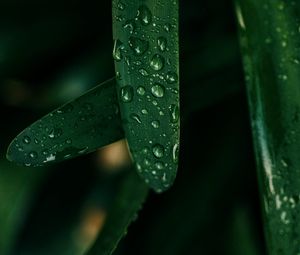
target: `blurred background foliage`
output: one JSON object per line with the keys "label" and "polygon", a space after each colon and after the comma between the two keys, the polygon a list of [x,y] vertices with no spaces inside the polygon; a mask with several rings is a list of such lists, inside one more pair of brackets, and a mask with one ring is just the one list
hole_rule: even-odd
{"label": "blurred background foliage", "polygon": [[[121,197],[123,185],[130,189],[130,182],[122,184],[130,173],[130,160],[123,142],[101,149],[95,153],[45,168],[22,168],[6,161],[5,154],[8,144],[20,131],[50,110],[114,75],[112,53],[111,2],[91,0],[39,1],[2,0],[0,4],[0,101],[1,106],[0,187],[0,255],[11,255],[84,254],[104,228],[116,198]],[[128,233],[116,250],[115,254],[173,255],[196,254],[264,255],[265,251],[258,192],[247,105],[233,6],[230,0],[204,0],[200,1],[180,1],[181,97],[181,140],[180,163],[177,180],[172,188],[161,196],[150,192],[137,220],[128,228]],[[120,218],[123,212],[121,206],[118,211]]]}

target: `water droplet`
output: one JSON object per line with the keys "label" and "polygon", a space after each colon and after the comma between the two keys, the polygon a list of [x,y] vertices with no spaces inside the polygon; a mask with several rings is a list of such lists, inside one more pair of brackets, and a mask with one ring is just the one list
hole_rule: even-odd
{"label": "water droplet", "polygon": [[116,72],[116,79],[121,80],[122,78],[120,72]]}
{"label": "water droplet", "polygon": [[142,114],[146,115],[147,113],[148,115],[148,110],[147,109],[143,109],[141,110]]}
{"label": "water droplet", "polygon": [[135,31],[136,27],[136,25],[135,20],[131,19],[129,20],[127,20],[123,26],[123,28],[129,30],[130,35],[131,34]]}
{"label": "water droplet", "polygon": [[174,163],[178,162],[179,147],[178,143],[177,145],[176,143],[173,147],[172,152],[172,156]]}
{"label": "water droplet", "polygon": [[138,123],[141,124],[142,123],[140,117],[136,114],[131,114],[130,117]]}
{"label": "water droplet", "polygon": [[160,124],[161,123],[157,120],[155,120],[151,122],[151,125],[155,128],[159,128]]}
{"label": "water droplet", "polygon": [[47,149],[46,149],[42,151],[43,156],[44,155],[48,155],[49,154],[49,150]]}
{"label": "water droplet", "polygon": [[72,144],[72,139],[70,139],[72,138],[68,139],[66,141],[65,140],[66,144]]}
{"label": "water droplet", "polygon": [[144,76],[148,76],[150,74],[147,72],[148,71],[143,68],[141,68],[140,70],[139,68],[139,73]]}
{"label": "water droplet", "polygon": [[145,166],[149,166],[150,164],[150,163],[149,159],[145,158],[144,160],[144,164]]}
{"label": "water droplet", "polygon": [[160,98],[164,96],[164,94],[165,90],[163,86],[159,84],[154,84],[156,85],[153,85],[151,89],[151,94],[152,92],[153,96]]}
{"label": "water droplet", "polygon": [[164,51],[165,51],[167,45],[167,41],[165,37],[158,37],[157,41],[158,49],[163,52]]}
{"label": "water droplet", "polygon": [[147,6],[143,5],[138,8],[137,16],[138,20],[142,23],[141,24],[146,26],[150,24],[152,21],[152,16],[151,12]]}
{"label": "water droplet", "polygon": [[170,32],[171,28],[171,25],[168,23],[166,23],[163,27],[166,32]]}
{"label": "water droplet", "polygon": [[137,89],[137,93],[142,96],[145,94],[145,88],[143,86],[139,86]]}
{"label": "water droplet", "polygon": [[155,166],[157,170],[161,170],[165,167],[164,166],[162,162],[157,162],[156,161]]}
{"label": "water droplet", "polygon": [[88,147],[85,147],[81,149],[77,152],[80,154],[83,154],[88,151]]}
{"label": "water droplet", "polygon": [[38,156],[37,152],[33,151],[29,153],[29,157],[32,159],[36,159]]}
{"label": "water droplet", "polygon": [[31,138],[28,136],[24,136],[23,141],[24,144],[30,144],[31,142]]}
{"label": "water droplet", "polygon": [[58,137],[62,135],[63,132],[62,129],[58,128],[55,128],[51,130],[48,135],[49,137],[49,138],[53,139]]}
{"label": "water droplet", "polygon": [[174,72],[168,72],[166,76],[166,79],[167,83],[172,84],[177,82],[178,80],[178,75]]}
{"label": "water droplet", "polygon": [[125,4],[123,2],[119,1],[117,4],[117,8],[122,11],[125,9]]}
{"label": "water droplet", "polygon": [[130,47],[136,55],[143,55],[148,49],[149,45],[148,41],[135,37],[130,37],[129,40],[129,45]]}
{"label": "water droplet", "polygon": [[153,70],[157,71],[161,70],[164,66],[164,58],[158,54],[155,54],[152,58],[150,62],[150,66]]}
{"label": "water droplet", "polygon": [[152,149],[152,151],[155,157],[158,158],[162,158],[164,155],[164,148],[163,146],[159,144],[155,144]]}
{"label": "water droplet", "polygon": [[39,144],[40,141],[36,138],[34,138],[34,142],[35,144]]}
{"label": "water droplet", "polygon": [[124,46],[122,42],[121,41],[117,39],[117,40],[114,41],[113,56],[113,58],[117,61],[118,61],[122,60],[123,56],[122,54],[122,50],[124,50]]}
{"label": "water droplet", "polygon": [[173,104],[169,106],[171,121],[172,123],[176,123],[178,121],[179,117],[179,110],[178,105]]}
{"label": "water droplet", "polygon": [[121,88],[121,97],[122,101],[128,103],[126,102],[131,102],[133,98],[133,88],[130,86],[128,85]]}

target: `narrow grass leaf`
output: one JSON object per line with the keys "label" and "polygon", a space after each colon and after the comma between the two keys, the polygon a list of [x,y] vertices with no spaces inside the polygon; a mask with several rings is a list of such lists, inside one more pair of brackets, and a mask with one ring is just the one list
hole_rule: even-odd
{"label": "narrow grass leaf", "polygon": [[80,97],[64,105],[45,116],[27,128],[13,140],[8,149],[7,158],[12,161],[28,166],[37,166],[60,161],[76,157],[93,151],[100,147],[107,145],[124,137],[117,103],[117,98],[115,86],[115,79],[111,79],[99,85]]}
{"label": "narrow grass leaf", "polygon": [[131,152],[133,156],[139,175],[157,192],[161,192],[169,188],[174,181],[177,169],[179,145],[179,62],[178,57],[179,53],[178,44],[178,1],[147,0],[121,1],[113,0],[113,27],[114,45],[113,54],[117,79],[119,99],[122,119],[124,120],[124,128]]}
{"label": "narrow grass leaf", "polygon": [[262,205],[265,221],[265,230],[268,248],[270,255],[280,254],[284,255],[299,254],[300,240],[300,202],[300,175],[299,171],[300,165],[300,85],[300,36],[299,29],[300,1],[238,0],[236,10],[240,33],[247,84],[248,94],[256,153]]}
{"label": "narrow grass leaf", "polygon": [[119,242],[125,235],[128,227],[132,221],[136,220],[138,211],[142,208],[142,204],[143,204],[146,198],[148,193],[148,189],[147,185],[143,182],[141,182],[136,172],[132,170],[127,175],[123,180],[117,193],[116,198],[111,208],[108,213],[108,217],[103,229],[97,239],[94,245],[86,255],[109,255],[113,253]]}

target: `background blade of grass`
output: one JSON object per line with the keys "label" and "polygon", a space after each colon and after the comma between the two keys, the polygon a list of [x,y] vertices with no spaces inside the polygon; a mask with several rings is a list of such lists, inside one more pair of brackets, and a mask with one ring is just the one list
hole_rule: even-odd
{"label": "background blade of grass", "polygon": [[59,161],[64,160],[88,153],[122,138],[123,138],[123,130],[121,126],[121,121],[119,113],[119,108],[116,103],[115,78],[101,84],[80,97],[53,111],[30,126],[15,138],[9,147],[7,157],[12,161],[29,166],[36,166]]}
{"label": "background blade of grass", "polygon": [[118,79],[118,92],[122,117],[125,122],[125,133],[139,174],[155,191],[160,192],[169,188],[176,176],[179,146],[179,80],[178,39],[178,1],[139,0],[131,1],[123,1],[113,0],[113,27],[115,68]]}
{"label": "background blade of grass", "polygon": [[256,1],[238,0],[236,10],[241,37],[240,41],[242,47],[247,84],[257,162],[262,204],[265,220],[265,229],[269,254],[278,254],[287,255],[299,253],[300,241],[300,217],[299,213],[300,175],[299,171],[300,163],[299,153],[300,149],[300,130],[299,126],[300,102],[300,39],[299,26],[300,4],[295,1],[275,1],[263,0]]}
{"label": "background blade of grass", "polygon": [[105,255],[112,254],[116,248],[119,242],[127,233],[127,229],[132,221],[136,220],[138,211],[142,208],[142,204],[143,204],[147,196],[148,192],[148,188],[146,184],[140,180],[133,168],[124,179],[118,189],[115,200],[112,205],[108,213],[108,217],[106,222],[102,231],[98,237],[94,245],[86,255]]}

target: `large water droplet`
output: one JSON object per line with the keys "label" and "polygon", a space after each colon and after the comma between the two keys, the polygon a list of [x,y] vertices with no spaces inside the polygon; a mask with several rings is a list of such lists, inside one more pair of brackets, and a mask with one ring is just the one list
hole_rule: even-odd
{"label": "large water droplet", "polygon": [[178,121],[179,117],[179,110],[178,105],[172,104],[171,104],[169,108],[170,112],[171,121],[172,123],[176,123]]}
{"label": "large water droplet", "polygon": [[137,93],[142,96],[145,94],[145,88],[143,86],[139,86],[137,89]]}
{"label": "large water droplet", "polygon": [[157,71],[161,70],[164,66],[164,58],[158,54],[155,54],[152,58],[150,62],[150,66],[153,70]]}
{"label": "large water droplet", "polygon": [[151,94],[152,92],[153,96],[160,98],[164,96],[164,94],[165,90],[163,86],[159,84],[154,84],[151,89]]}
{"label": "large water droplet", "polygon": [[155,157],[160,158],[162,158],[164,155],[164,148],[163,146],[159,144],[155,144],[152,149],[152,151]]}
{"label": "large water droplet", "polygon": [[151,125],[155,128],[157,129],[158,127],[159,129],[160,123],[158,120],[155,120],[151,122]]}
{"label": "large water droplet", "polygon": [[117,39],[117,40],[114,41],[113,56],[113,58],[117,61],[118,61],[122,60],[123,56],[122,54],[122,50],[124,50],[124,46],[122,42],[121,41]]}
{"label": "large water droplet", "polygon": [[31,140],[32,139],[28,136],[24,136],[23,141],[24,144],[30,144]]}
{"label": "large water droplet", "polygon": [[135,37],[130,37],[129,40],[129,45],[130,47],[136,55],[140,55],[139,56],[145,53],[148,49],[149,45],[148,41]]}
{"label": "large water droplet", "polygon": [[133,98],[133,88],[130,86],[128,85],[121,88],[121,98],[123,102],[131,102]]}
{"label": "large water droplet", "polygon": [[178,80],[178,75],[174,72],[167,72],[166,79],[167,83],[172,84],[177,82]]}
{"label": "large water droplet", "polygon": [[152,21],[152,16],[151,12],[147,6],[143,5],[141,5],[138,9],[137,16],[142,25],[146,25],[145,26],[149,25]]}
{"label": "large water droplet", "polygon": [[165,51],[167,45],[167,41],[165,37],[158,37],[157,41],[158,49],[163,52],[164,51]]}
{"label": "large water droplet", "polygon": [[130,115],[131,118],[135,121],[140,124],[142,123],[140,118],[139,115],[133,113],[133,114]]}

